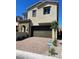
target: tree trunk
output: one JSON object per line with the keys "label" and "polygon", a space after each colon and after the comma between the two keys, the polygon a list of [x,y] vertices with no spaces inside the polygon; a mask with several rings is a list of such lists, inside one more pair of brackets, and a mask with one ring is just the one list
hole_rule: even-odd
{"label": "tree trunk", "polygon": [[55,35],[54,39],[57,39],[57,30],[54,30],[54,37]]}
{"label": "tree trunk", "polygon": [[54,29],[52,29],[52,38],[54,42],[55,36]]}
{"label": "tree trunk", "polygon": [[56,38],[57,40],[57,30],[52,29],[52,36],[53,42]]}

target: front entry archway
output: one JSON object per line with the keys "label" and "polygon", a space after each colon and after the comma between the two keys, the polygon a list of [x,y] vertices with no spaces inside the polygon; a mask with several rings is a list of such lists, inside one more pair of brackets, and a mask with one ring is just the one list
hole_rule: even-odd
{"label": "front entry archway", "polygon": [[21,28],[21,32],[26,32],[26,26],[24,24]]}

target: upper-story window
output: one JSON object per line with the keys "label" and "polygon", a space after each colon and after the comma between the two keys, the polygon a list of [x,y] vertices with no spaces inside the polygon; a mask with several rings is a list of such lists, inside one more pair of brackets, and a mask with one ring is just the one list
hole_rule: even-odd
{"label": "upper-story window", "polygon": [[32,17],[36,17],[36,10],[33,10],[32,13]]}
{"label": "upper-story window", "polygon": [[50,6],[46,7],[44,7],[43,10],[43,14],[50,14]]}

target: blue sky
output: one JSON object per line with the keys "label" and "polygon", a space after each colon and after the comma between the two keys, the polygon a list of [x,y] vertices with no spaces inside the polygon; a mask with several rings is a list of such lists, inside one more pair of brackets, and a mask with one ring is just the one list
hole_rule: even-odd
{"label": "blue sky", "polygon": [[[25,12],[29,6],[30,6],[35,3],[39,1],[40,0],[16,0],[16,16],[21,16],[23,12]],[[59,26],[62,27],[62,0],[59,0],[59,20],[58,18],[59,22]]]}

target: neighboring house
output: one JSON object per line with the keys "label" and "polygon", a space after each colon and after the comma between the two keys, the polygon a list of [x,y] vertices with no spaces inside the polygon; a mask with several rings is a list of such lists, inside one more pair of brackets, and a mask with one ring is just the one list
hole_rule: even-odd
{"label": "neighboring house", "polygon": [[31,28],[31,36],[38,36],[41,37],[39,36],[44,37],[52,37],[52,29],[50,28],[51,26],[52,21],[58,21],[58,2],[57,1],[47,0],[42,1],[44,0],[42,0],[40,1],[28,8],[27,13],[28,17],[27,15],[27,19],[30,19],[32,23]]}

